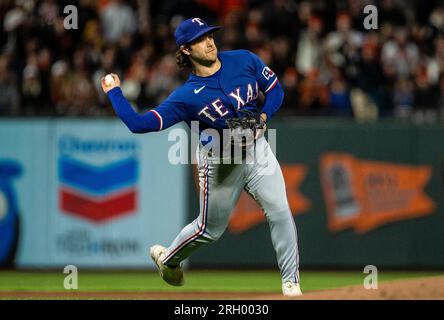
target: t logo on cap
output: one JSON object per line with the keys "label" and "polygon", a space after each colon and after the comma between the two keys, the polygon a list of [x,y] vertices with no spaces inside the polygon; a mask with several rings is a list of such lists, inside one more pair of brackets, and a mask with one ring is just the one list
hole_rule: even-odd
{"label": "t logo on cap", "polygon": [[199,18],[194,18],[190,21],[195,22],[196,22],[201,26],[205,25],[203,21]]}
{"label": "t logo on cap", "polygon": [[175,38],[177,46],[179,47],[185,44],[192,42],[205,34],[217,31],[222,28],[219,26],[210,26],[201,18],[196,17],[194,18],[188,19],[181,22],[179,26],[176,29],[175,34]]}

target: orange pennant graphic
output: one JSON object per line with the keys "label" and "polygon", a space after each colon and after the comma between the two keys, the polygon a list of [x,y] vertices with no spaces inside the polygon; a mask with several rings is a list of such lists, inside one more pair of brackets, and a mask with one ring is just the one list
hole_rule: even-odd
{"label": "orange pennant graphic", "polygon": [[[266,221],[263,211],[253,198],[243,191],[230,219],[228,228],[231,233],[241,233],[246,231],[253,227]],[[307,174],[307,169],[305,165],[296,164],[298,165],[285,164],[281,166],[286,186],[288,202],[293,215],[304,213],[310,208],[310,200],[303,196],[299,191],[300,184],[301,184]],[[270,189],[274,187],[271,185]]]}
{"label": "orange pennant graphic", "polygon": [[322,186],[328,214],[328,226],[331,231],[335,232],[352,227],[359,233],[364,233],[370,230],[391,222],[423,216],[433,213],[436,204],[424,193],[424,189],[431,177],[432,171],[431,166],[417,166],[360,160],[348,154],[340,153],[327,153],[322,156],[320,162],[320,173]]}
{"label": "orange pennant graphic", "polygon": [[346,154],[336,154],[331,153],[322,155],[320,163],[321,173],[320,171],[321,182],[328,214],[328,228],[332,231],[336,232],[354,226],[362,210],[360,200],[362,192],[359,188],[361,185],[359,172],[359,162],[353,157]]}

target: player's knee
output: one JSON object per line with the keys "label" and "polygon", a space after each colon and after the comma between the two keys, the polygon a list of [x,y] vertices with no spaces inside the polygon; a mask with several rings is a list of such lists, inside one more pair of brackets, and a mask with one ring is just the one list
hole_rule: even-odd
{"label": "player's knee", "polygon": [[290,210],[287,201],[278,201],[274,198],[263,197],[260,201],[259,200],[261,206],[265,212],[270,212],[275,213],[284,214],[285,212]]}
{"label": "player's knee", "polygon": [[272,207],[269,207],[271,208],[265,210],[265,214],[268,221],[271,222],[285,221],[292,217],[292,214],[289,207],[287,206],[276,206]]}
{"label": "player's knee", "polygon": [[277,197],[272,194],[268,193],[264,194],[256,195],[255,198],[256,200],[265,211],[271,211],[275,212],[277,211],[281,211],[287,208],[288,208],[288,203],[286,199],[287,198],[281,197],[282,196]]}
{"label": "player's knee", "polygon": [[216,241],[222,236],[225,231],[225,228],[220,228],[220,227],[218,228],[212,228],[208,230],[205,231],[206,235],[212,242]]}

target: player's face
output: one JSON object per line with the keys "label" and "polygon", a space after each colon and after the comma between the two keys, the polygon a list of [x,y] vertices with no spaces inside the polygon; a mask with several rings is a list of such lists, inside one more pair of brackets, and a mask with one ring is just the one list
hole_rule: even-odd
{"label": "player's face", "polygon": [[190,49],[190,56],[192,60],[198,63],[205,65],[211,65],[217,61],[217,48],[214,41],[213,35],[212,33],[206,34],[195,41],[189,45]]}

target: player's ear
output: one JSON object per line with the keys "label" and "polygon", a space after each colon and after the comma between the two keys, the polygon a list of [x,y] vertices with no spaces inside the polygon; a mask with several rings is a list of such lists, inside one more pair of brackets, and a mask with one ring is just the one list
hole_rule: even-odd
{"label": "player's ear", "polygon": [[190,48],[188,46],[184,45],[183,44],[180,48],[180,51],[186,55],[189,56],[190,54]]}

